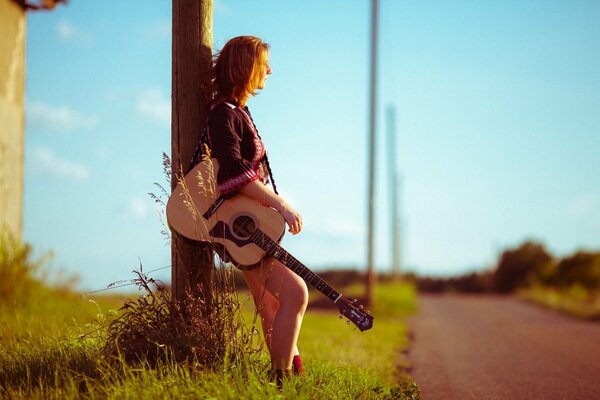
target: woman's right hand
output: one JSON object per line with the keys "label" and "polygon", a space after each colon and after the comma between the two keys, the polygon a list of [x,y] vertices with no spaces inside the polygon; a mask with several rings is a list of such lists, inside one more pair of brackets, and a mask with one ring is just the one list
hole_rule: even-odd
{"label": "woman's right hand", "polygon": [[301,215],[295,210],[287,204],[280,210],[280,212],[287,224],[290,232],[294,235],[300,232],[303,227],[303,223]]}
{"label": "woman's right hand", "polygon": [[295,235],[301,231],[303,227],[302,217],[298,212],[287,203],[287,201],[267,188],[264,184],[257,180],[255,180],[243,186],[240,190],[240,192],[256,200],[269,207],[276,209],[283,217],[289,228],[289,232]]}

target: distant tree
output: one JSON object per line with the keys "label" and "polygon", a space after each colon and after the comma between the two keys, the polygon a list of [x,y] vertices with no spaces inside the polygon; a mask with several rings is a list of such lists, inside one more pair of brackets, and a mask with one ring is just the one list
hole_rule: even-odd
{"label": "distant tree", "polygon": [[503,293],[507,293],[512,291],[518,287],[527,285],[540,271],[545,269],[553,259],[542,244],[531,241],[527,241],[515,249],[510,249],[503,252],[499,260],[498,265],[494,274],[494,286],[496,290]]}
{"label": "distant tree", "polygon": [[484,293],[493,291],[493,271],[487,270],[472,272],[457,276],[445,277],[419,276],[413,273],[403,274],[403,280],[413,283],[417,288],[419,292],[441,293],[444,292],[479,293]]}
{"label": "distant tree", "polygon": [[428,277],[416,277],[416,282],[418,291],[421,292],[439,293],[444,292],[449,290],[448,285],[448,281],[446,278]]}
{"label": "distant tree", "polygon": [[484,293],[492,290],[492,285],[493,277],[491,271],[483,271],[479,272],[474,272],[466,274],[450,279],[450,285],[455,291],[469,293]]}
{"label": "distant tree", "polygon": [[574,284],[578,284],[589,289],[596,289],[600,288],[600,252],[595,253],[591,252],[580,251],[559,261],[554,278],[557,286],[569,286]]}

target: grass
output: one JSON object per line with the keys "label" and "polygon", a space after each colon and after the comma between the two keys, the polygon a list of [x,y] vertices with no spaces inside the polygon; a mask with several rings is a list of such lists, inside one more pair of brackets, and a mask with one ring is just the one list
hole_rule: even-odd
{"label": "grass", "polygon": [[[11,304],[0,304],[0,345],[7,341],[24,341],[30,343],[35,343],[49,339],[76,336],[91,328],[89,325],[109,311],[118,309],[123,302],[125,295],[96,296],[91,298],[71,292],[52,291],[42,288],[35,297],[33,301],[19,306],[15,306]],[[100,304],[104,310],[100,310]]]}
{"label": "grass", "polygon": [[[404,284],[384,284],[377,288],[374,329],[361,333],[337,318],[334,312],[309,307],[303,326],[299,343],[307,371],[306,376],[292,379],[285,384],[282,393],[265,378],[270,363],[264,350],[253,358],[234,363],[226,361],[217,368],[202,368],[189,363],[178,363],[167,357],[152,367],[143,363],[133,365],[106,359],[101,350],[104,343],[102,336],[88,333],[96,327],[92,322],[114,312],[123,302],[122,296],[102,296],[86,299],[71,293],[49,292],[42,300],[18,307],[0,307],[0,396],[4,398],[64,399],[85,397],[91,399],[201,398],[212,399],[269,399],[273,398],[328,399],[419,399],[418,388],[402,370],[401,352],[408,344],[404,319],[414,308],[415,294],[412,287]],[[247,309],[252,304],[246,294],[240,294],[240,299]],[[247,311],[242,313],[248,324],[252,323],[253,315]],[[343,292],[357,292],[359,288],[349,288]]]}
{"label": "grass", "polygon": [[590,290],[578,285],[574,285],[564,288],[558,288],[539,285],[535,285],[531,287],[521,290],[516,294],[521,298],[543,306],[579,318],[600,321],[600,292],[597,290]]}

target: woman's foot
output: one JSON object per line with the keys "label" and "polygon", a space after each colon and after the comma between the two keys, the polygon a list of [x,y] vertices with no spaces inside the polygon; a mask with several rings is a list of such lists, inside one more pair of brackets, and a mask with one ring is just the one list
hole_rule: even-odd
{"label": "woman's foot", "polygon": [[290,378],[292,375],[292,370],[287,370],[275,369],[269,371],[269,380],[276,383],[278,390],[282,391],[283,385],[283,381],[286,379]]}
{"label": "woman's foot", "polygon": [[304,375],[305,371],[303,365],[300,355],[294,355],[292,363],[292,371],[294,375]]}

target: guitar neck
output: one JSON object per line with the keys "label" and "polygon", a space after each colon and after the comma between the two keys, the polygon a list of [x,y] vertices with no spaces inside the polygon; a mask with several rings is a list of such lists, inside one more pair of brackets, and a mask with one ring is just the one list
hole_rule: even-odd
{"label": "guitar neck", "polygon": [[307,283],[319,291],[325,296],[335,303],[343,296],[334,289],[325,281],[313,272],[264,233],[257,229],[251,236],[252,241],[266,252],[302,278]]}

